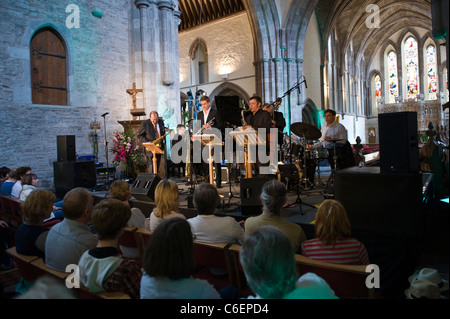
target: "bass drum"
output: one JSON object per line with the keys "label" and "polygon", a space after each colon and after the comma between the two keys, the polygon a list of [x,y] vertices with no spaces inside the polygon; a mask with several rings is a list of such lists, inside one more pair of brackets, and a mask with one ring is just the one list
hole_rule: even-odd
{"label": "bass drum", "polygon": [[277,179],[288,187],[293,187],[297,185],[301,181],[303,177],[303,173],[299,164],[295,163],[291,163],[293,164],[279,164],[277,168]]}

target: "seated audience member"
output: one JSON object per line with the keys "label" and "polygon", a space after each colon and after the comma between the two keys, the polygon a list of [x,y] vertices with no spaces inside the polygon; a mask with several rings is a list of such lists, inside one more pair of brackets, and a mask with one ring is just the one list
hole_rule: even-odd
{"label": "seated audience member", "polygon": [[345,209],[342,204],[335,200],[330,199],[323,202],[317,211],[315,223],[315,238],[310,240],[305,241],[302,245],[301,250],[302,255],[325,262],[341,264],[346,264],[365,265],[369,264],[369,258],[364,244],[351,237],[351,226]]}
{"label": "seated audience member", "polygon": [[256,294],[256,298],[299,299],[337,299],[333,291],[330,287],[327,282],[313,273],[307,273],[303,275],[297,280],[296,264],[294,256],[294,250],[288,237],[277,228],[273,226],[263,226],[257,228],[255,231],[245,237],[239,257],[248,283],[251,288]]}
{"label": "seated audience member", "polygon": [[145,255],[143,263],[144,273],[141,281],[140,294],[141,299],[221,299],[220,294],[206,280],[198,279],[192,277],[195,267],[193,256],[193,246],[192,233],[188,222],[184,219],[177,217],[161,221],[153,233],[146,248]]}
{"label": "seated audience member", "polygon": [[224,242],[231,243],[238,243],[242,241],[244,237],[244,231],[240,224],[232,217],[228,216],[224,217],[215,216],[214,213],[219,203],[220,199],[217,189],[214,185],[207,183],[201,183],[195,190],[193,196],[193,201],[199,215],[188,220],[196,240],[201,242],[216,243],[220,243]]}
{"label": "seated audience member", "polygon": [[293,246],[296,253],[300,251],[300,246],[303,241],[306,240],[306,236],[300,225],[285,220],[280,216],[281,212],[281,209],[284,205],[286,201],[286,188],[284,184],[277,180],[270,180],[263,185],[261,193],[261,198],[263,205],[263,213],[258,216],[250,217],[245,221],[245,234],[246,236],[262,226],[269,225],[275,226],[288,236]]}
{"label": "seated audience member", "polygon": [[1,167],[0,168],[0,188],[7,179],[8,178],[8,174],[10,171],[9,167],[3,166]]}
{"label": "seated audience member", "polygon": [[13,169],[8,173],[8,177],[2,185],[1,188],[1,195],[10,196],[11,194],[12,189],[17,181],[17,173],[15,169]]}
{"label": "seated audience member", "polygon": [[179,192],[178,187],[175,181],[166,179],[162,179],[156,187],[155,192],[155,207],[150,215],[148,224],[146,228],[153,232],[161,220],[177,217],[185,219],[185,216],[179,212]]}
{"label": "seated audience member", "polygon": [[[39,185],[39,179],[38,179],[36,174],[32,173],[31,173],[24,175],[21,181],[22,183],[22,190],[20,194],[19,201],[24,202],[29,194],[34,190],[38,189]],[[63,212],[59,206],[62,206],[62,201],[60,202],[54,203],[52,206],[52,211],[49,218],[47,219],[53,219],[55,218],[61,220],[63,219]]]}
{"label": "seated audience member", "polygon": [[31,173],[24,175],[21,180],[22,190],[20,194],[19,199],[21,202],[25,202],[26,199],[29,194],[34,190],[38,189],[39,185],[39,181],[36,174],[32,173]]}
{"label": "seated audience member", "polygon": [[56,197],[52,192],[40,189],[36,189],[28,195],[24,203],[22,203],[22,212],[23,222],[16,231],[15,238],[15,244],[17,252],[25,255],[36,256],[43,258],[45,257],[45,244],[49,229],[42,225],[44,220],[49,217]]}
{"label": "seated audience member", "polygon": [[47,237],[45,251],[46,251],[45,262],[48,267],[55,270],[64,272],[68,264],[77,264],[81,256],[86,250],[94,248],[98,242],[97,238],[91,231],[88,225],[93,207],[93,195],[85,188],[78,187],[71,190],[63,197],[63,205],[64,217],[63,221],[53,226],[50,231]]}
{"label": "seated audience member", "polygon": [[[129,200],[132,196],[129,184],[123,180],[115,180],[110,186],[109,190],[110,198],[116,199],[121,201],[131,207]],[[140,209],[132,207],[131,210],[131,216],[127,224],[128,227],[133,227],[142,228],[144,227],[146,218]]]}
{"label": "seated audience member", "polygon": [[11,191],[11,197],[14,198],[19,198],[22,190],[22,183],[21,181],[24,175],[31,173],[31,168],[28,166],[23,166],[18,168],[17,167],[16,173],[17,171],[17,180],[13,187]]}
{"label": "seated audience member", "polygon": [[78,263],[80,274],[80,282],[86,287],[95,293],[104,291],[109,292],[122,292],[134,299],[139,299],[140,285],[142,274],[141,268],[137,261],[133,259],[123,258],[118,249],[118,238],[123,232],[131,215],[130,206],[118,200],[112,198],[103,200],[94,206],[91,217],[92,222],[97,232],[98,239],[98,243],[96,247],[84,252]]}

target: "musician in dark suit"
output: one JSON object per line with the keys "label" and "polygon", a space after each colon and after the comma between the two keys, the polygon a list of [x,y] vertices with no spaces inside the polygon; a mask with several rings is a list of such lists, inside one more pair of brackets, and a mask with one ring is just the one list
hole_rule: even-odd
{"label": "musician in dark suit", "polygon": [[[269,113],[262,109],[262,99],[258,96],[252,96],[249,101],[250,114],[246,115],[245,120],[247,126],[243,129],[248,129],[252,128],[256,130],[261,135],[260,129],[265,129],[265,133],[266,139],[268,134],[270,134],[270,129],[272,126],[272,119]],[[261,166],[268,166],[268,163],[262,164],[257,156],[255,165],[255,175],[258,170],[259,175],[264,175],[259,172]],[[266,143],[266,153],[269,154],[270,150],[270,143]]]}
{"label": "musician in dark suit", "polygon": [[[220,130],[221,134],[220,139],[221,137],[223,141],[224,128],[224,124],[219,113],[216,109],[211,108],[209,96],[202,96],[200,99],[200,103],[202,107],[202,111],[198,112],[198,121],[200,121],[201,126],[203,130],[203,133],[207,134],[209,129],[214,128]],[[221,188],[221,162],[215,162],[216,176],[216,187]],[[209,178],[209,170],[208,163],[202,163],[203,170],[208,181]]]}
{"label": "musician in dark suit", "polygon": [[[163,120],[159,118],[157,111],[151,111],[149,119],[143,121],[138,134],[138,138],[141,143],[149,142],[153,142],[157,139],[165,134],[165,129]],[[164,151],[164,154],[156,154],[158,172],[153,172],[153,154],[145,149],[144,151],[147,161],[147,172],[152,174],[156,174],[160,176],[165,177],[167,171],[165,165],[166,165],[165,156],[165,141],[164,137],[159,145],[160,149]]]}

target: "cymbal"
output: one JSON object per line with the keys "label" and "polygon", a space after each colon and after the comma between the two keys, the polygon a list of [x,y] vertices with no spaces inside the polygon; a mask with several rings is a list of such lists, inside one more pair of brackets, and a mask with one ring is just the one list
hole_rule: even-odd
{"label": "cymbal", "polygon": [[309,124],[305,123],[298,122],[296,123],[292,123],[290,127],[292,132],[298,136],[303,137],[305,137],[310,140],[316,140],[320,138],[322,134],[319,129]]}

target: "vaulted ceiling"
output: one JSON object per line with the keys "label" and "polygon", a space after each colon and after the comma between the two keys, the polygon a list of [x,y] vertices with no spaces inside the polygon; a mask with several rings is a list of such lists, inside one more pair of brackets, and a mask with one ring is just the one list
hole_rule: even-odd
{"label": "vaulted ceiling", "polygon": [[[425,29],[431,29],[431,0],[311,0],[311,3],[316,3],[315,10],[319,31],[323,59],[326,55],[327,40],[335,29],[341,56],[344,56],[350,45],[353,50],[355,60],[359,61],[362,57],[368,63],[380,46],[387,41],[388,37],[400,30],[411,27],[421,27]],[[246,10],[244,3],[254,1],[264,3],[260,0],[178,0],[182,23],[179,26],[179,32],[209,22]],[[374,17],[380,18],[378,27],[369,27]],[[291,7],[299,3],[306,3],[310,0],[292,0]],[[374,9],[370,11],[371,5],[375,5]],[[271,0],[275,2],[286,0]]]}
{"label": "vaulted ceiling", "polygon": [[241,0],[179,0],[179,9],[181,13],[181,19],[182,21],[179,26],[179,32],[202,24],[208,22],[222,18],[241,11],[245,10]]}

